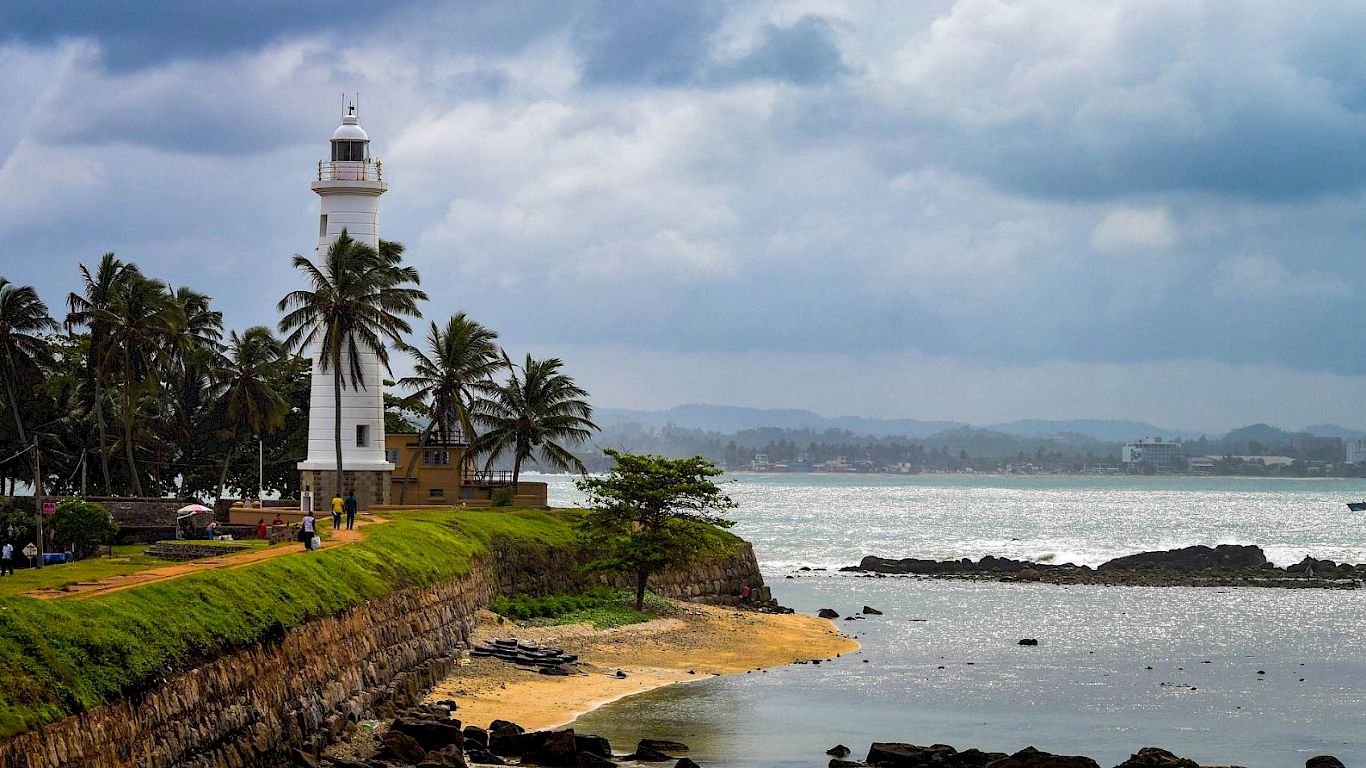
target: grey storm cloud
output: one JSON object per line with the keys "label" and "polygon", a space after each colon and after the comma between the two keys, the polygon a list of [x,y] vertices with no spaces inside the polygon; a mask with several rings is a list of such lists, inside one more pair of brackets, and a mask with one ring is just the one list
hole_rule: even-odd
{"label": "grey storm cloud", "polygon": [[[802,361],[837,361],[867,413],[904,413],[910,400],[953,404],[952,388],[1006,374],[1037,390],[1038,414],[1062,415],[1078,398],[1049,376],[1087,376],[1114,391],[1084,402],[1122,402],[1124,374],[1155,382],[1163,365],[1181,369],[1182,381],[1239,385],[1245,365],[1322,393],[1366,392],[1366,328],[1352,320],[1366,270],[1358,252],[1366,221],[1366,66],[1356,54],[1366,30],[1366,9],[1337,5],[1309,15],[1252,2],[947,0],[900,10],[857,2],[809,12],[786,3],[632,2],[570,3],[67,3],[59,14],[26,0],[0,6],[0,63],[14,87],[0,92],[0,272],[56,301],[74,286],[75,265],[111,249],[170,281],[212,289],[234,326],[269,322],[293,252],[311,252],[317,201],[307,187],[347,93],[362,92],[362,118],[385,162],[384,234],[406,243],[438,315],[462,309],[497,329],[512,346],[576,349],[596,367],[584,377],[628,398],[609,382],[650,380],[632,361],[655,361],[659,375],[691,375],[709,396],[751,403],[771,370],[797,372]],[[931,360],[946,392],[915,394],[877,372],[886,359]],[[792,406],[817,407],[828,391],[793,374],[761,394]],[[1230,404],[1294,395],[1254,391],[1251,382]],[[934,385],[907,365],[891,366],[920,388]]]}

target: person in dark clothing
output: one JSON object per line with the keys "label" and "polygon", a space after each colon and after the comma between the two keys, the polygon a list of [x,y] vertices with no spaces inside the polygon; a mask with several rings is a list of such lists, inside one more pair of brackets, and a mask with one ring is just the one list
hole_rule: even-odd
{"label": "person in dark clothing", "polygon": [[346,529],[349,530],[353,529],[358,506],[358,502],[354,495],[354,491],[348,491],[348,494],[344,502],[344,506],[346,518]]}

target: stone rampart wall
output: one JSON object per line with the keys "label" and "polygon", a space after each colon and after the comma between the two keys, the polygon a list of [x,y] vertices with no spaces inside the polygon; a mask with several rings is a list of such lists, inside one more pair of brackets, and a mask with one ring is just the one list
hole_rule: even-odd
{"label": "stone rampart wall", "polygon": [[[59,721],[0,743],[0,764],[9,768],[240,768],[286,764],[290,748],[311,749],[331,741],[351,721],[380,716],[417,701],[434,683],[449,675],[466,644],[477,613],[500,591],[550,594],[572,591],[588,583],[576,567],[583,557],[576,551],[546,548],[498,549],[495,555],[476,562],[468,575],[430,587],[400,590],[334,616],[318,618],[270,639],[208,661],[173,677],[147,691]],[[664,594],[710,601],[727,599],[738,579],[758,579],[758,566],[748,545],[735,559],[699,566],[695,573],[667,574],[658,586]]]}

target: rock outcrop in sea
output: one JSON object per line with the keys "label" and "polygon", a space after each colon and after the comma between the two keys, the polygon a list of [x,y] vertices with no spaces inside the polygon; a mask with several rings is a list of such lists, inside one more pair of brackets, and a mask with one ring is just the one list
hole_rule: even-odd
{"label": "rock outcrop in sea", "polygon": [[891,559],[870,555],[863,558],[857,566],[847,566],[839,570],[873,577],[914,575],[946,578],[968,578],[1047,583],[1160,586],[1264,586],[1273,587],[1354,589],[1366,579],[1366,564],[1347,564],[1307,557],[1299,563],[1281,569],[1271,564],[1260,547],[1253,545],[1219,545],[1214,547],[1195,546],[1163,551],[1143,552],[1110,560],[1095,568],[1083,565],[1041,563],[990,556],[974,561],[967,558],[943,561],[913,558]]}

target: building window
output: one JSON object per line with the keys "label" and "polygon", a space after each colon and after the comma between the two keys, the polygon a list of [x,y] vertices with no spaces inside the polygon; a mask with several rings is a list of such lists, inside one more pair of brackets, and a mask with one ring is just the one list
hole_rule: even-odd
{"label": "building window", "polygon": [[444,498],[444,488],[429,488],[429,498],[437,499]]}
{"label": "building window", "polygon": [[327,214],[320,214],[320,230],[319,237],[322,238],[327,236],[327,222],[328,218]]}
{"label": "building window", "polygon": [[369,425],[359,424],[356,427],[356,447],[369,447]]}
{"label": "building window", "polygon": [[424,450],[423,460],[424,466],[449,466],[451,463],[451,458],[450,451],[446,450]]}
{"label": "building window", "polygon": [[397,464],[399,461],[399,449],[385,449],[385,460],[390,463]]}

